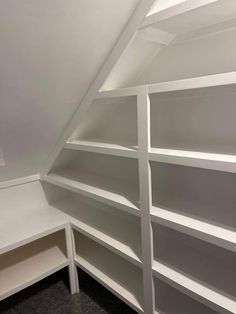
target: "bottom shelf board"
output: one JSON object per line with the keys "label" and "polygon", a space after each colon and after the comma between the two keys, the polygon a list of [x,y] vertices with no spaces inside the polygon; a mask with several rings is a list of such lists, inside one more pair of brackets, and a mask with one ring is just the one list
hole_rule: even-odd
{"label": "bottom shelf board", "polygon": [[57,232],[57,233],[35,241],[11,251],[0,256],[0,301],[19,291],[31,285],[53,273],[69,265],[65,250],[66,250],[63,238],[64,234],[61,232]]}
{"label": "bottom shelf board", "polygon": [[198,300],[202,303],[217,311],[229,313],[227,311],[231,313],[236,313],[236,301],[224,295],[209,288],[193,279],[158,261],[153,261],[153,275],[157,278],[161,279],[168,284],[188,295],[194,299]]}
{"label": "bottom shelf board", "polygon": [[187,313],[196,314],[217,314],[217,312],[213,310],[176,289],[167,284],[161,280],[154,278],[155,294],[155,300],[156,314],[183,314]]}
{"label": "bottom shelf board", "polygon": [[141,304],[142,302],[142,271],[138,267],[123,259],[119,256],[111,252],[105,248],[80,234],[79,235],[79,241],[76,241],[78,249],[75,259],[76,264],[95,279],[136,311],[139,313],[143,313]]}

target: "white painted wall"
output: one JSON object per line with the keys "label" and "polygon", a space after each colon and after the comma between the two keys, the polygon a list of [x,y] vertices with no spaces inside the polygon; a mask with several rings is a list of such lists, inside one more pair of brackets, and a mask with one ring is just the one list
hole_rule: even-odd
{"label": "white painted wall", "polygon": [[101,66],[139,1],[135,0],[102,0],[98,1],[86,0],[9,0],[0,2],[0,41],[1,45],[0,56],[0,142],[7,166],[0,168],[0,181],[7,180],[39,172],[41,164],[59,137],[67,123]]}

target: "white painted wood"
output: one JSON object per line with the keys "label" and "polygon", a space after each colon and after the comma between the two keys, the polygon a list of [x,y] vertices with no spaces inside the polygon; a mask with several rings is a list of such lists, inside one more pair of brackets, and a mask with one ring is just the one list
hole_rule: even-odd
{"label": "white painted wood", "polygon": [[15,186],[32,182],[40,180],[40,175],[38,174],[34,174],[36,175],[26,176],[28,177],[23,177],[16,179],[5,181],[0,182],[0,189],[7,188],[13,186]]}
{"label": "white painted wood", "polygon": [[181,34],[175,37],[175,40],[170,44],[175,45],[177,45],[181,43],[188,42],[188,43],[192,40],[196,40],[201,38],[208,37],[212,36],[213,34],[220,33],[225,33],[231,29],[234,29],[236,26],[236,19],[234,18],[235,19],[224,20],[220,22],[216,23],[212,25],[208,25],[199,29],[193,30],[186,33]]}
{"label": "white painted wood", "polygon": [[137,87],[132,87],[117,89],[105,91],[102,91],[100,90],[96,98],[97,99],[114,98],[119,97],[132,96],[137,95],[138,91],[140,87],[141,86],[135,86]]}
{"label": "white painted wood", "polygon": [[78,150],[97,153],[106,154],[117,156],[120,156],[132,158],[138,158],[138,156],[137,149],[132,149],[132,148],[116,144],[112,144],[106,143],[87,141],[81,140],[74,140],[67,142],[64,146],[64,148],[74,150]]}
{"label": "white painted wood", "polygon": [[228,297],[223,294],[213,290],[191,278],[187,276],[160,262],[154,261],[153,268],[153,273],[156,277],[161,279],[176,288],[190,296],[202,302],[213,309],[213,310],[220,311],[223,313],[228,311],[231,313],[236,313],[236,303],[234,299]]}
{"label": "white painted wood", "polygon": [[68,260],[66,255],[65,236],[64,232],[60,231],[59,233],[55,233],[49,236],[45,237],[7,253],[0,255],[0,283],[1,281],[0,290],[0,300],[5,298],[27,287],[66,266],[68,266]]}
{"label": "white painted wood", "polygon": [[143,276],[144,298],[144,313],[154,313],[154,291],[152,275],[151,268],[152,270],[153,250],[152,235],[150,214],[150,210],[152,202],[151,191],[151,172],[148,157],[148,153],[150,145],[150,103],[146,87],[142,87],[144,88],[140,88],[137,99],[138,113],[138,127],[139,159],[139,172],[140,194],[141,227],[142,237],[142,245],[143,267]]}
{"label": "white painted wood", "polygon": [[232,230],[221,227],[199,219],[194,218],[168,210],[153,206],[151,210],[151,217],[153,222],[160,224],[195,237],[213,244],[227,249],[232,251],[236,253],[236,232]]}
{"label": "white painted wood", "polygon": [[234,0],[221,0],[213,2],[208,5],[205,5],[193,10],[188,11],[182,14],[173,16],[173,17],[167,19],[161,20],[151,26],[175,34],[176,34],[178,41],[178,37],[202,29],[202,31],[210,26],[222,24],[222,28],[218,30],[224,30],[224,23],[231,20],[235,19],[235,15],[236,5]]}
{"label": "white painted wood", "polygon": [[204,88],[218,86],[231,85],[236,83],[236,72],[230,72],[226,73],[223,73],[205,76],[186,79],[166,82],[148,85],[148,91],[150,94],[154,93],[158,93],[175,91]]}
{"label": "white painted wood", "polygon": [[216,312],[203,304],[183,293],[179,290],[175,288],[163,281],[158,278],[154,278],[155,289],[156,305],[156,314],[163,314],[167,313],[182,314],[188,313],[195,314],[216,314]]}
{"label": "white painted wood", "polygon": [[218,0],[191,0],[189,1],[183,1],[173,6],[171,6],[165,9],[153,14],[146,17],[141,25],[141,28],[146,27],[152,24],[154,24],[161,21],[169,19],[181,14],[186,13],[195,9],[203,7],[215,2],[220,1]]}
{"label": "white painted wood", "polygon": [[75,258],[75,246],[73,234],[71,226],[71,224],[67,224],[66,228],[65,229],[66,240],[67,250],[67,254],[69,262],[69,270],[70,286],[71,294],[74,294],[79,292],[79,286],[78,275],[76,267],[74,262]]}
{"label": "white painted wood", "polygon": [[[236,84],[236,72],[226,72],[228,73],[223,73],[185,79],[173,81],[170,81],[147,85],[149,94],[158,93],[170,92],[177,91],[192,89],[197,89],[204,88],[221,86],[232,85]],[[123,88],[121,89],[106,91],[101,91],[99,94],[99,98],[107,98],[127,96],[135,95],[139,92],[137,91],[143,86],[139,85],[141,86]]]}
{"label": "white painted wood", "polygon": [[70,223],[72,224],[74,229],[106,247],[140,267],[142,267],[141,256],[141,234],[139,217],[128,214],[110,206],[80,197],[75,197],[73,198],[69,198],[54,204],[55,208],[62,210],[65,214],[69,216]]}
{"label": "white painted wood", "polygon": [[76,232],[75,232],[77,255],[75,261],[77,265],[103,285],[122,300],[139,313],[143,313],[142,306],[142,272],[140,269],[121,258],[88,238]]}
{"label": "white painted wood", "polygon": [[157,13],[157,12],[162,11],[175,5],[185,1],[190,1],[188,0],[156,0],[147,15],[148,16]]}
{"label": "white painted wood", "polygon": [[158,29],[150,27],[148,27],[138,31],[137,36],[138,38],[153,42],[164,45],[168,45],[169,44],[174,40],[175,36],[175,35]]}
{"label": "white painted wood", "polygon": [[18,211],[16,210],[12,211],[7,208],[0,211],[0,254],[2,254],[23,245],[64,228],[68,222],[67,216],[52,206],[48,205],[43,207],[37,208],[30,208],[22,209]]}
{"label": "white painted wood", "polygon": [[106,178],[104,182],[100,181],[101,179],[99,176],[80,173],[80,174],[75,180],[74,175],[74,171],[61,171],[56,174],[50,174],[44,177],[45,181],[75,192],[80,193],[80,194],[105,203],[109,205],[114,206],[123,210],[131,213],[135,215],[140,215],[140,212],[138,208],[134,203],[137,198],[136,196],[133,198],[134,202],[130,201],[130,197],[135,194],[134,190],[133,190],[131,185],[126,185],[125,188],[128,197],[124,196],[118,192],[123,185],[122,183],[110,178]]}
{"label": "white painted wood", "polygon": [[51,153],[45,162],[40,173],[42,177],[43,176],[48,173],[52,166],[56,158],[62,150],[65,143],[69,138],[75,129],[78,124],[84,117],[92,101],[93,101],[106,78],[111,71],[116,62],[117,62],[126,46],[127,46],[134,35],[138,27],[150,8],[154,1],[154,0],[145,0],[140,1],[134,13],[127,24],[125,29],[114,46],[112,50],[87,93],[78,107],[76,111],[62,135],[53,149]]}
{"label": "white painted wood", "polygon": [[222,171],[236,173],[236,155],[217,154],[201,152],[188,151],[167,149],[157,148],[151,148],[149,155],[149,159],[153,161],[162,162],[181,165],[209,169]]}

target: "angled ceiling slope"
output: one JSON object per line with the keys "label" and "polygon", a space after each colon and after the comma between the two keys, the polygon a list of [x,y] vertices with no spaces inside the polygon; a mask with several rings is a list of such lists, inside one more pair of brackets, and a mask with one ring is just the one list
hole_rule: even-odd
{"label": "angled ceiling slope", "polygon": [[7,165],[0,167],[0,181],[8,180],[39,173],[44,161],[76,110],[82,99],[108,55],[140,1],[136,0],[103,0],[99,1],[89,0],[56,0],[44,1],[11,0],[0,2],[0,33],[1,45],[0,68],[0,143],[4,156]]}
{"label": "angled ceiling slope", "polygon": [[49,172],[55,161],[66,143],[72,135],[76,128],[83,119],[93,100],[95,99],[105,80],[110,73],[116,63],[119,59],[123,52],[129,44],[132,39],[135,35],[138,28],[147,14],[155,0],[141,0],[137,6],[134,12],[126,26],[123,32],[114,46],[111,52],[104,63],[92,85],[90,87],[87,93],[78,107],[72,118],[67,126],[64,131],[62,135],[43,166],[40,174],[42,178]]}

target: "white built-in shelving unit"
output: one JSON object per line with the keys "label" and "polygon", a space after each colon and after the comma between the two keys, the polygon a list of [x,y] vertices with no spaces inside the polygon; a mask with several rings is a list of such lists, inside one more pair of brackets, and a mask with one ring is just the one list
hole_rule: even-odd
{"label": "white built-in shelving unit", "polygon": [[[162,114],[167,120],[174,105],[174,116],[178,114],[177,105],[186,108],[185,104],[194,98],[194,102],[189,104],[192,108],[199,100],[198,118],[206,118],[202,103],[211,106],[207,99],[220,99],[222,93],[235,86],[235,72],[205,77],[118,90],[101,92],[98,97],[98,107],[104,99],[105,107],[100,116],[107,117],[105,111],[114,112],[107,104],[112,107],[122,96],[121,111],[125,116],[125,109],[130,110],[129,105],[136,106],[131,119],[137,118],[136,124],[132,119],[129,127],[124,123],[128,137],[114,138],[114,142],[103,135],[104,125],[96,124],[97,139],[93,134],[90,141],[83,131],[80,139],[80,128],[75,131],[72,137],[65,144],[63,150],[44,179],[48,182],[69,190],[72,196],[58,206],[63,211],[70,216],[75,239],[76,264],[104,285],[137,311],[149,313],[155,309],[156,313],[183,313],[189,309],[198,313],[236,313],[235,290],[235,261],[236,241],[234,203],[235,161],[233,146],[223,145],[232,128],[228,125],[224,137],[217,141],[216,135],[214,145],[210,145],[216,129],[216,123],[225,118],[222,110],[211,112],[211,129],[204,130],[198,140],[199,151],[192,145],[197,141],[192,138],[193,134],[192,126],[185,117],[175,125],[161,121]],[[181,150],[177,149],[182,133],[188,129],[188,139],[181,141]],[[113,124],[110,120],[105,131],[109,134]],[[168,294],[174,298],[173,304],[167,302]],[[116,119],[116,114],[109,119]],[[208,142],[204,139],[209,135]]]}
{"label": "white built-in shelving unit", "polygon": [[[205,61],[198,58],[201,76],[171,73],[176,79],[153,83],[154,69],[147,79],[143,76],[135,86],[105,90],[105,86],[94,98],[100,78],[85,98],[42,171],[42,185],[45,190],[55,188],[59,197],[33,213],[36,223],[24,230],[17,241],[6,226],[6,236],[0,239],[0,247],[5,255],[11,250],[19,251],[19,257],[25,256],[25,266],[31,259],[34,246],[39,257],[48,261],[44,269],[34,270],[37,278],[60,267],[69,265],[72,293],[79,290],[74,264],[80,267],[139,313],[152,314],[192,314],[236,313],[236,213],[235,209],[236,199],[235,189],[236,181],[236,139],[235,124],[236,72],[222,71],[222,59],[215,66],[214,74],[208,69]],[[166,47],[160,55],[171,49],[183,49],[181,45],[193,46],[199,41],[229,33],[235,28],[236,6],[235,1],[176,1],[174,5],[159,9],[145,18],[138,31],[143,40],[156,40]],[[5,292],[14,291],[19,283],[10,283]],[[36,233],[49,237],[47,242]],[[5,221],[9,220],[11,212],[7,211]],[[45,243],[53,243],[49,251]],[[8,272],[8,264],[0,271]],[[67,247],[58,244],[62,239]],[[152,27],[147,32],[141,30]],[[17,273],[17,262],[14,267]],[[230,70],[236,70],[232,65]]]}

